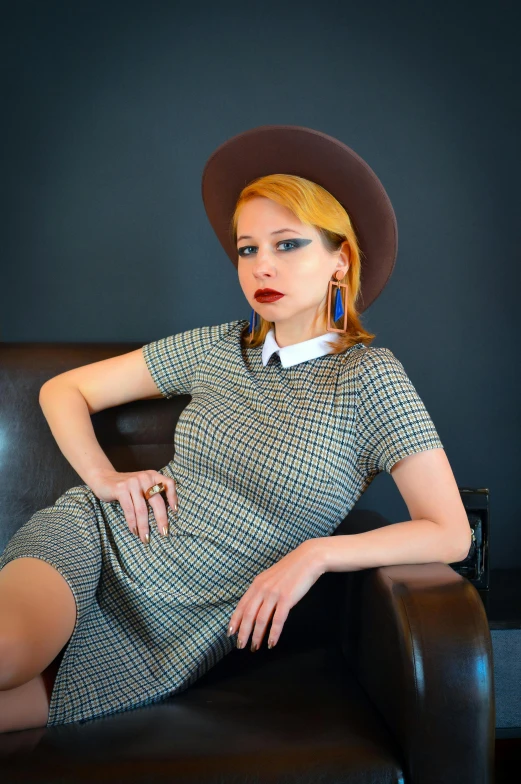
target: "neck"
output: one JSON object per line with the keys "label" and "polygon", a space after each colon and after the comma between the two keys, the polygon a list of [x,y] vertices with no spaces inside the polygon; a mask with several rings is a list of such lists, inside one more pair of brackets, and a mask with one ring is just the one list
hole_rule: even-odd
{"label": "neck", "polygon": [[327,333],[327,325],[318,319],[314,319],[319,323],[314,323],[311,317],[306,318],[306,314],[299,314],[299,319],[277,321],[273,326],[276,341],[279,347],[283,347],[303,342],[323,335]]}

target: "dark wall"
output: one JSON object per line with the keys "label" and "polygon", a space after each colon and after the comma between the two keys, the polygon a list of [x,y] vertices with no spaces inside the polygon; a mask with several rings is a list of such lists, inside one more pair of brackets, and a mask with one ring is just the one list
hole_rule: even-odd
{"label": "dark wall", "polygon": [[[521,566],[521,524],[516,492],[520,445],[519,376],[520,206],[520,88],[519,19],[516,2],[331,1],[294,3],[79,2],[51,1],[2,3],[3,100],[2,105],[3,206],[1,244],[0,341],[150,341],[191,327],[250,317],[235,271],[207,221],[201,198],[201,174],[209,154],[228,137],[260,124],[301,124],[335,135],[357,151],[379,175],[394,205],[399,226],[399,255],[391,281],[363,317],[367,327],[378,335],[374,345],[388,346],[403,363],[436,424],[459,486],[490,487],[493,567]],[[379,509],[394,522],[410,518],[391,477],[381,473],[359,504]]]}

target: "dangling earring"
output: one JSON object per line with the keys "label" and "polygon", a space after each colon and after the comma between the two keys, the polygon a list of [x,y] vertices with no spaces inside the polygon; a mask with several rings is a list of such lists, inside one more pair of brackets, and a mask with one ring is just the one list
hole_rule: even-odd
{"label": "dangling earring", "polygon": [[249,342],[252,342],[254,334],[254,331],[257,325],[257,315],[254,309],[252,308],[249,325],[250,327]]}
{"label": "dangling earring", "polygon": [[[335,274],[335,280],[330,280],[328,288],[328,304],[327,308],[328,314],[327,327],[328,331],[343,333],[347,331],[347,310],[342,301],[341,288],[345,288],[345,302],[347,306],[347,284],[337,282],[343,277],[343,273],[339,269]],[[331,303],[333,287],[335,285],[336,287],[336,291],[333,320],[331,317]],[[333,322],[335,322],[342,317],[344,315],[343,328],[341,329],[334,327]]]}

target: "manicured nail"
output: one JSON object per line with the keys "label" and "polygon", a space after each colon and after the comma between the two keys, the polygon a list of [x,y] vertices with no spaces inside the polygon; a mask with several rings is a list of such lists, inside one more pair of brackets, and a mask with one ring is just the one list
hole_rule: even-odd
{"label": "manicured nail", "polygon": [[242,648],[243,646],[242,641],[239,639],[237,639],[237,648]]}
{"label": "manicured nail", "polygon": [[148,545],[150,541],[150,536],[148,532],[145,536],[145,541],[147,545]]}
{"label": "manicured nail", "polygon": [[233,633],[233,626],[231,625],[230,624],[227,634],[228,637],[232,635]]}
{"label": "manicured nail", "polygon": [[169,531],[169,527],[167,524],[162,530],[164,536],[167,536]]}
{"label": "manicured nail", "polygon": [[268,643],[268,648],[271,649],[274,645],[273,641],[270,639]]}
{"label": "manicured nail", "polygon": [[257,649],[257,645],[254,643],[252,643],[251,648],[251,652],[255,652]]}
{"label": "manicured nail", "polygon": [[136,528],[134,527],[131,529],[133,533],[137,536],[138,536],[138,532]]}

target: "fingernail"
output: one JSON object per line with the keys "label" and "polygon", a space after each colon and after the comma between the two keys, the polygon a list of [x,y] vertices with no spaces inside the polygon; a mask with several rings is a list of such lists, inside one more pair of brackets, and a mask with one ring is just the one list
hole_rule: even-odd
{"label": "fingernail", "polygon": [[137,536],[138,536],[138,532],[136,528],[134,527],[131,529],[133,533]]}
{"label": "fingernail", "polygon": [[167,524],[162,530],[164,536],[167,536],[169,531],[169,527]]}
{"label": "fingernail", "polygon": [[243,647],[242,645],[242,641],[239,639],[237,639],[237,648],[241,648]]}
{"label": "fingernail", "polygon": [[270,639],[268,643],[268,648],[271,649],[274,645],[273,641]]}
{"label": "fingernail", "polygon": [[227,636],[231,636],[233,633],[233,627],[234,626],[230,625],[227,634]]}
{"label": "fingernail", "polygon": [[150,541],[150,536],[148,532],[145,536],[145,541],[147,545],[148,545]]}
{"label": "fingernail", "polygon": [[255,652],[257,649],[257,645],[254,643],[252,643],[251,648],[251,652]]}

